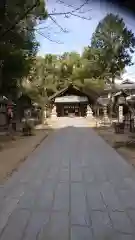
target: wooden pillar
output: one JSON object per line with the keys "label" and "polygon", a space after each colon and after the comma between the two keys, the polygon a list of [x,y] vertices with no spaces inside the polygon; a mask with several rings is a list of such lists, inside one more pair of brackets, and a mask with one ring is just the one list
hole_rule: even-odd
{"label": "wooden pillar", "polygon": [[97,116],[98,118],[100,114],[99,107],[97,107]]}
{"label": "wooden pillar", "polygon": [[64,114],[64,104],[61,104],[61,115],[63,118]]}

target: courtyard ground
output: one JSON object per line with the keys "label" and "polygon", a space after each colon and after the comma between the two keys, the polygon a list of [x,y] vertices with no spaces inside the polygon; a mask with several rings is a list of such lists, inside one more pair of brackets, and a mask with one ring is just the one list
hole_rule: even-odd
{"label": "courtyard ground", "polygon": [[113,148],[121,155],[125,158],[126,162],[127,161],[135,167],[135,133],[130,133],[129,130],[125,130],[124,133],[125,134],[116,134],[113,127],[111,126],[105,126],[101,125],[103,126],[94,127],[95,131]]}
{"label": "courtyard ground", "polygon": [[30,154],[28,158],[6,183],[0,186],[0,240],[61,240],[135,240],[135,169],[129,164],[93,130],[86,119],[64,118],[57,121],[57,126],[32,154]]}
{"label": "courtyard ground", "polygon": [[9,136],[5,135],[0,135],[0,183],[4,182],[14,171],[17,171],[23,161],[25,161],[29,154],[42,142],[51,130],[50,128],[47,129],[35,130],[33,136],[22,136],[22,133],[19,133],[15,134],[13,138]]}

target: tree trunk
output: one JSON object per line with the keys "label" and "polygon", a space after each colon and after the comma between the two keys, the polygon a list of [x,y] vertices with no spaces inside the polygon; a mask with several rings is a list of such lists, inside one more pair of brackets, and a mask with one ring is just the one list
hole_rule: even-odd
{"label": "tree trunk", "polygon": [[46,106],[42,106],[41,109],[41,123],[44,124],[46,123],[46,110],[47,110]]}
{"label": "tree trunk", "polygon": [[41,124],[44,124],[45,120],[44,107],[41,107]]}
{"label": "tree trunk", "polygon": [[111,89],[112,92],[111,95],[110,110],[110,116],[112,122],[113,113],[113,109],[112,96],[113,92],[115,88],[115,77],[116,76],[112,75]]}
{"label": "tree trunk", "polygon": [[114,89],[115,81],[115,76],[112,75],[112,86]]}

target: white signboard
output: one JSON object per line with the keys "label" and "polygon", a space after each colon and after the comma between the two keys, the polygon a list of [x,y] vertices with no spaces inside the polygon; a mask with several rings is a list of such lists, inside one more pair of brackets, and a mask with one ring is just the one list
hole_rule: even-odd
{"label": "white signboard", "polygon": [[123,122],[123,106],[119,106],[119,114],[118,119],[119,117],[119,122]]}
{"label": "white signboard", "polygon": [[60,103],[58,102],[62,103],[64,102],[67,103],[71,103],[75,102],[73,103],[78,102],[88,102],[88,98],[87,97],[77,96],[71,95],[69,96],[58,97],[55,99],[55,103]]}

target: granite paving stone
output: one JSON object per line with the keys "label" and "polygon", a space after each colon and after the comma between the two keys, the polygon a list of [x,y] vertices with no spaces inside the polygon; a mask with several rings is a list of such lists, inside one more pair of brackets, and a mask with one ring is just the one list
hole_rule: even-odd
{"label": "granite paving stone", "polygon": [[86,185],[86,190],[88,205],[91,210],[95,210],[104,211],[106,210],[106,206],[103,200],[100,190],[100,185],[95,183],[91,183]]}
{"label": "granite paving stone", "polygon": [[125,209],[134,209],[135,211],[135,191],[128,189],[124,190],[119,190],[118,193],[120,199],[122,204]]}
{"label": "granite paving stone", "polygon": [[127,212],[126,210],[127,214],[131,220],[135,228],[135,210],[127,210]]}
{"label": "granite paving stone", "polygon": [[34,203],[34,208],[40,210],[47,211],[45,210],[50,210],[52,208],[54,196],[54,192],[56,183],[54,180],[49,180],[47,179],[42,185],[39,190]]}
{"label": "granite paving stone", "polygon": [[67,167],[63,168],[60,170],[60,172],[59,181],[62,182],[68,182],[69,180],[69,168]]}
{"label": "granite paving stone", "polygon": [[120,200],[115,189],[111,183],[109,182],[103,182],[103,184],[101,186],[101,193],[104,200],[105,205],[106,205],[111,212],[111,210],[113,211],[117,211],[115,210],[122,211],[123,211],[123,205],[122,205]]}
{"label": "granite paving stone", "polygon": [[114,229],[118,231],[119,232],[128,234],[132,234],[135,233],[135,229],[133,224],[129,217],[128,216],[125,212],[111,212],[110,214],[110,218],[111,218]]}
{"label": "granite paving stone", "polygon": [[27,240],[37,240],[38,235],[42,228],[46,226],[49,221],[49,214],[48,212],[40,211],[34,211],[31,216],[26,229],[25,232],[25,233],[22,240],[24,239]]}
{"label": "granite paving stone", "polygon": [[3,232],[2,237],[1,235],[1,240],[13,239],[16,240],[21,240],[22,238],[26,227],[29,219],[30,217],[30,212],[26,210],[22,209],[24,210],[20,209],[22,210],[16,210],[12,213],[11,217],[10,217],[6,227]]}
{"label": "granite paving stone", "polygon": [[107,212],[97,211],[92,211],[91,214],[92,223],[92,227],[94,232],[94,237],[95,237],[94,239],[98,240],[102,239],[101,240],[107,239],[106,240],[111,238],[113,234],[113,230],[111,222],[109,216]]}
{"label": "granite paving stone", "polygon": [[58,183],[58,186],[56,187],[54,201],[53,209],[57,211],[64,211],[69,212],[69,184],[64,182],[65,183]]}
{"label": "granite paving stone", "polygon": [[92,237],[92,232],[91,228],[78,226],[72,226],[71,229],[71,240],[94,240],[93,235]]}
{"label": "granite paving stone", "polygon": [[84,188],[82,183],[72,183],[71,186],[71,223],[74,224],[83,225],[87,225],[89,224],[88,211],[86,203],[86,198]]}
{"label": "granite paving stone", "polygon": [[67,213],[59,212],[52,212],[50,221],[48,225],[44,227],[41,231],[41,233],[39,233],[38,240],[55,240],[57,239],[62,240],[68,240],[69,238],[69,226],[68,215]]}

